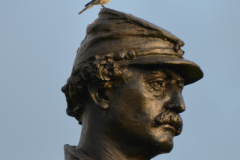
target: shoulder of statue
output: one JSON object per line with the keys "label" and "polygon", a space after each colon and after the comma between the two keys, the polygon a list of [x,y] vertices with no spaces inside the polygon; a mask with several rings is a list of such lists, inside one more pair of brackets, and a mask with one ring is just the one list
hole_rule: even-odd
{"label": "shoulder of statue", "polygon": [[81,153],[76,150],[76,146],[71,146],[67,144],[63,146],[65,147],[64,148],[65,160],[90,160],[82,156]]}

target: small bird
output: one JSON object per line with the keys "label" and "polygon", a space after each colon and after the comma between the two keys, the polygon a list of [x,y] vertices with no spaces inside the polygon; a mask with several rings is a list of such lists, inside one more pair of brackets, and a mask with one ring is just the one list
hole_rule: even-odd
{"label": "small bird", "polygon": [[110,2],[110,0],[92,0],[92,1],[86,4],[84,9],[77,14],[80,14],[86,10],[94,6],[95,5],[99,5],[99,4],[104,8],[103,4],[108,4],[106,3]]}

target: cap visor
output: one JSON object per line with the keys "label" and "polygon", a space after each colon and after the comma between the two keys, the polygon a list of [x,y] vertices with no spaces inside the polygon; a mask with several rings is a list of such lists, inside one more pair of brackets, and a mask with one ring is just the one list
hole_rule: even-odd
{"label": "cap visor", "polygon": [[127,60],[125,61],[119,62],[121,66],[130,65],[155,65],[169,68],[173,68],[173,69],[178,71],[180,75],[184,78],[185,82],[185,85],[187,85],[195,82],[199,80],[203,77],[203,73],[200,67],[196,64],[195,63],[182,58],[167,56],[152,55],[148,55],[148,56],[139,57],[131,60]]}

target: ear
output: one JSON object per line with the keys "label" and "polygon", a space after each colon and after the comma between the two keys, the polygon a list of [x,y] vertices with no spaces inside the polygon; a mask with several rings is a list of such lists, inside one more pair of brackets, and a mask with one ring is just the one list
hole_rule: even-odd
{"label": "ear", "polygon": [[99,85],[93,84],[89,84],[88,87],[88,91],[92,99],[97,106],[101,109],[107,109],[109,106],[107,98],[104,93],[104,90],[99,87]]}

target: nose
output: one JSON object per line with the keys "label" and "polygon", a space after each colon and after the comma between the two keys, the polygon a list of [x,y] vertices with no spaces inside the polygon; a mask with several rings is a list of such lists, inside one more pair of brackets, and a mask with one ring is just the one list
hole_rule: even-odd
{"label": "nose", "polygon": [[178,113],[184,112],[185,110],[185,106],[183,98],[181,93],[180,93],[176,91],[170,96],[170,100],[167,103],[165,107],[165,109],[170,110],[172,110]]}

